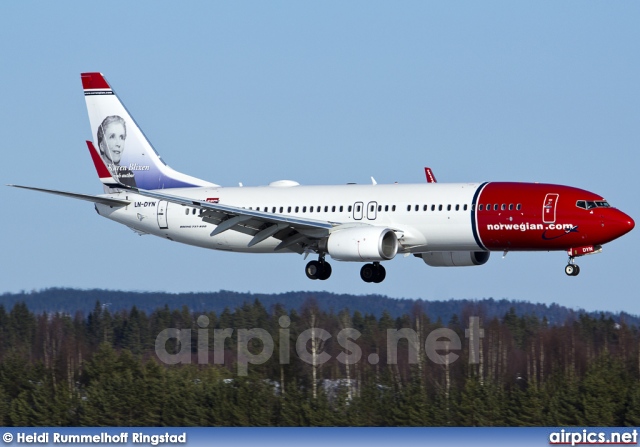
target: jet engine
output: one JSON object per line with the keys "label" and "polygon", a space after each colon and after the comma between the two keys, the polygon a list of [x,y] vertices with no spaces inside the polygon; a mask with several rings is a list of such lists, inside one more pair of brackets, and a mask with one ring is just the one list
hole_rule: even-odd
{"label": "jet engine", "polygon": [[485,264],[488,260],[491,252],[479,251],[468,252],[458,251],[452,252],[428,252],[414,255],[422,258],[427,265],[434,267],[448,267],[471,266],[476,266]]}
{"label": "jet engine", "polygon": [[352,261],[359,262],[366,261],[373,262],[393,259],[397,253],[399,245],[397,237],[394,231],[388,228],[371,226],[371,227],[360,226],[338,230],[330,234],[326,242],[326,250],[333,259],[340,261]]}

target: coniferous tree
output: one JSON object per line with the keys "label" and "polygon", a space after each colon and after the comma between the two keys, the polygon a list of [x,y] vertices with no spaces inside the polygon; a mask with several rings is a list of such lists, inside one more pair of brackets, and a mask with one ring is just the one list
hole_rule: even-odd
{"label": "coniferous tree", "polygon": [[556,370],[544,386],[543,393],[544,399],[547,403],[547,417],[541,425],[558,426],[575,426],[581,423],[583,411],[582,403],[580,397],[579,385],[577,377],[572,373],[566,373],[560,370]]}
{"label": "coniferous tree", "polygon": [[627,397],[627,375],[620,362],[612,358],[609,353],[604,353],[590,366],[581,384],[582,401],[584,412],[582,423],[589,426],[621,426],[624,421],[624,413]]}
{"label": "coniferous tree", "polygon": [[629,390],[625,414],[625,418],[624,422],[625,426],[636,427],[640,426],[640,383],[636,380],[629,384]]}

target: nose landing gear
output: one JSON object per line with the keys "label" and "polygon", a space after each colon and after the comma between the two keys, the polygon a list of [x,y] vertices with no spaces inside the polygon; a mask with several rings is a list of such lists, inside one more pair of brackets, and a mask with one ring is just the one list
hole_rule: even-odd
{"label": "nose landing gear", "polygon": [[375,262],[370,264],[365,264],[361,269],[360,275],[362,280],[366,282],[380,283],[385,279],[386,275],[386,270],[379,262]]}
{"label": "nose landing gear", "polygon": [[568,262],[567,266],[565,267],[565,271],[566,275],[571,276],[577,276],[580,272],[580,268],[576,263],[575,265],[575,260],[573,256],[570,256]]}
{"label": "nose landing gear", "polygon": [[331,275],[332,271],[331,265],[324,260],[324,255],[320,255],[318,261],[311,261],[306,265],[305,272],[308,278],[314,280],[324,280],[328,279]]}

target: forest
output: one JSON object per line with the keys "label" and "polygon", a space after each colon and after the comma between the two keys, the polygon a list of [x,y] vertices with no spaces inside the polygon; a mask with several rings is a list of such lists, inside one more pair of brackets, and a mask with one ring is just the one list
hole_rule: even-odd
{"label": "forest", "polygon": [[[89,313],[33,312],[25,302],[17,302],[10,308],[0,305],[0,424],[4,426],[634,426],[640,425],[640,338],[637,325],[602,314],[571,313],[565,321],[552,323],[544,316],[517,313],[513,306],[501,315],[488,316],[481,303],[470,303],[446,321],[432,316],[419,302],[397,317],[383,310],[379,316],[366,312],[322,309],[315,298],[309,296],[296,311],[279,304],[264,306],[259,299],[219,311],[194,311],[185,306],[175,310],[166,305],[147,312],[136,307],[114,310],[98,301]],[[240,329],[263,329],[274,339],[275,353],[259,364],[249,364],[246,376],[238,373]],[[424,350],[428,335],[441,328],[449,328],[461,341],[459,346],[441,341],[437,350],[438,359],[455,359],[447,354],[455,352],[457,360],[435,361]],[[181,363],[167,364],[158,355],[156,343],[166,329],[178,329],[190,336],[192,343],[180,344],[173,338],[161,343],[168,354],[184,353]],[[420,349],[412,357],[409,338],[397,342],[397,361],[392,361],[388,333],[404,329],[416,335]],[[352,352],[339,341],[338,334],[349,327],[360,335],[352,340],[362,352],[360,361],[343,361]],[[468,338],[470,317],[478,317],[482,331],[474,342]],[[301,347],[312,360],[298,356],[296,342],[304,333],[313,335]],[[253,338],[247,346],[249,354],[258,354],[265,344]],[[215,339],[216,330],[230,329],[230,337]],[[319,337],[320,328],[331,336]]]}

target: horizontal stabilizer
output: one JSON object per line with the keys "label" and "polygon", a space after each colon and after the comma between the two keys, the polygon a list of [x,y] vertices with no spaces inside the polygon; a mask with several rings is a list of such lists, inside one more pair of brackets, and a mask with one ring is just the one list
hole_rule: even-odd
{"label": "horizontal stabilizer", "polygon": [[101,204],[110,206],[121,207],[129,205],[131,202],[129,201],[104,197],[76,193],[32,187],[11,184],[6,186],[8,186],[25,189],[48,193],[72,198]]}

